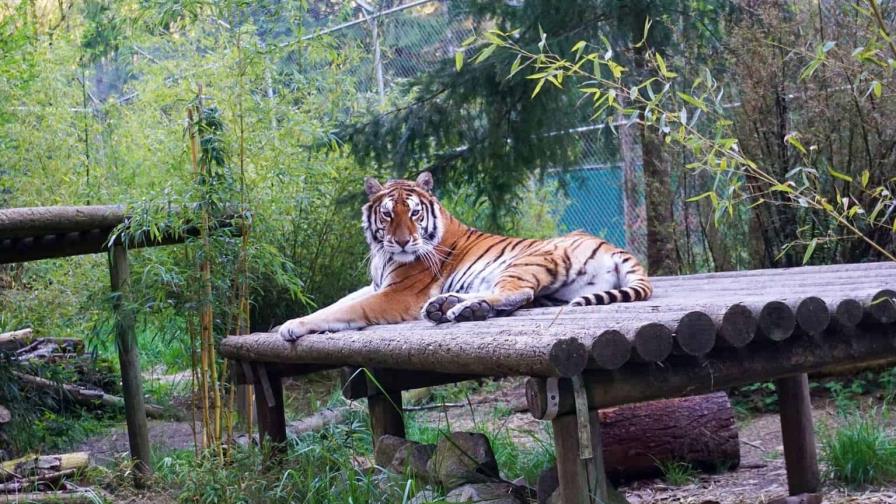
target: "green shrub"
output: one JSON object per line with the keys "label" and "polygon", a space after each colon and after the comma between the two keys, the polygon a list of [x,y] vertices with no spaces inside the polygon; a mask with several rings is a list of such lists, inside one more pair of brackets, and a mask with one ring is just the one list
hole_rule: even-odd
{"label": "green shrub", "polygon": [[887,428],[890,422],[889,414],[883,409],[875,410],[868,413],[855,411],[843,417],[837,426],[830,430],[823,431],[821,438],[821,458],[825,465],[826,477],[850,487],[857,487],[872,484],[881,484],[896,479],[896,441]]}

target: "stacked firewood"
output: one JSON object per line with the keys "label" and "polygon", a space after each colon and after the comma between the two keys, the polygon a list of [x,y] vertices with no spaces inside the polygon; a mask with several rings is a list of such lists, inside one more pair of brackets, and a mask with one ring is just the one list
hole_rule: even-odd
{"label": "stacked firewood", "polygon": [[[30,328],[0,334],[0,351],[8,354],[13,362],[24,364],[55,364],[77,369],[82,364],[78,362],[84,355],[84,345],[82,340],[69,338],[36,337]],[[92,408],[121,408],[125,405],[122,397],[104,392],[102,388],[69,383],[60,383],[23,371],[13,371],[12,374],[23,384],[33,389],[58,395],[60,391],[65,399],[79,405]],[[171,417],[159,406],[146,404],[146,415],[151,418]]]}
{"label": "stacked firewood", "polygon": [[98,491],[78,486],[71,482],[79,472],[87,468],[89,464],[89,452],[75,452],[55,455],[31,455],[0,463],[0,503],[11,502],[93,502],[104,499]]}

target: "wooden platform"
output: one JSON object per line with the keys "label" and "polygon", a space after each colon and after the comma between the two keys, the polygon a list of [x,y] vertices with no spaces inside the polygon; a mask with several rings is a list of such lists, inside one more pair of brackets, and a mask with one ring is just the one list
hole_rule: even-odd
{"label": "wooden platform", "polygon": [[792,494],[816,492],[819,485],[805,373],[834,373],[896,363],[896,263],[861,264],[706,274],[654,279],[655,293],[650,301],[606,306],[521,310],[508,317],[485,321],[434,326],[424,321],[329,334],[308,335],[291,344],[270,333],[225,338],[220,347],[221,354],[237,362],[237,380],[259,384],[265,393],[258,396],[260,427],[274,441],[284,440],[280,378],[336,367],[366,368],[370,374],[347,372],[346,397],[368,397],[375,434],[403,434],[400,391],[483,376],[528,376],[527,397],[533,416],[553,421],[563,503],[596,502],[606,493],[600,456],[600,435],[595,409],[645,400],[692,395],[765,380],[778,380],[788,477]]}

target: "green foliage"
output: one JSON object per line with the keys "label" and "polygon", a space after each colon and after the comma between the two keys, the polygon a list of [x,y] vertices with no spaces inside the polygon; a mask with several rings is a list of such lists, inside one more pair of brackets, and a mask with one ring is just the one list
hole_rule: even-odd
{"label": "green foliage", "polygon": [[386,476],[355,465],[357,455],[371,453],[369,430],[357,421],[353,425],[334,427],[321,432],[290,439],[287,453],[279,465],[267,467],[261,471],[263,452],[254,448],[237,448],[231,452],[229,465],[221,467],[213,456],[202,456],[196,459],[192,452],[185,451],[169,454],[157,461],[155,466],[160,485],[173,489],[182,502],[210,502],[233,503],[268,502],[347,503],[351,502],[388,503],[405,502],[423,486],[411,480],[392,475]]}
{"label": "green foliage", "polygon": [[56,453],[71,449],[90,437],[104,432],[121,421],[121,412],[106,413],[89,411],[78,407],[69,408],[56,412],[50,409],[17,406],[12,406],[13,420],[4,427],[5,448],[13,454],[38,453]]}
{"label": "green foliage", "polygon": [[867,412],[854,410],[842,416],[834,427],[821,431],[821,457],[828,478],[850,487],[859,487],[874,484],[886,484],[896,479],[896,441],[890,431],[891,419],[886,406]]}
{"label": "green foliage", "polygon": [[690,464],[678,461],[667,461],[663,462],[658,462],[657,465],[663,474],[663,480],[671,486],[684,486],[692,483],[696,480],[697,472]]}

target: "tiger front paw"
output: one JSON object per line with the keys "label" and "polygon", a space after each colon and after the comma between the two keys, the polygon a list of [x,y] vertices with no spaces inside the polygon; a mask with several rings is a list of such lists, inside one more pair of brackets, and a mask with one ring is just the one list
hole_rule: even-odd
{"label": "tiger front paw", "polygon": [[431,299],[425,304],[421,314],[422,318],[437,324],[453,320],[447,317],[447,313],[453,308],[463,301],[459,295],[449,293],[437,296]]}
{"label": "tiger front paw", "polygon": [[316,332],[307,322],[300,318],[287,321],[279,327],[278,332],[279,336],[284,340],[288,342],[294,342],[304,335]]}

